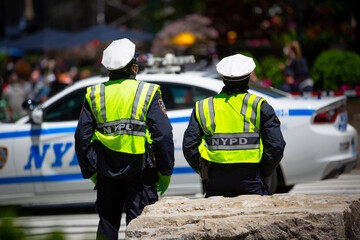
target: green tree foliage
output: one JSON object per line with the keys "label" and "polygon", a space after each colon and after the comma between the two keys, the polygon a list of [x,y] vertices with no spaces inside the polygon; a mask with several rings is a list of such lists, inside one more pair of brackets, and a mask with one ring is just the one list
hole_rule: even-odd
{"label": "green tree foliage", "polygon": [[186,15],[191,14],[203,14],[207,8],[208,0],[199,0],[195,1],[191,0],[170,0],[172,1],[164,0],[146,0],[146,7],[144,13],[143,11],[141,16],[144,20],[145,24],[145,30],[156,33],[160,31],[168,24],[182,18]]}
{"label": "green tree foliage", "polygon": [[25,239],[25,235],[22,229],[18,227],[14,226],[12,218],[5,217],[7,218],[1,218],[0,221],[0,239],[13,240],[21,240]]}
{"label": "green tree foliage", "polygon": [[279,67],[279,62],[280,64],[281,60],[273,56],[265,56],[265,57],[261,59],[260,64],[261,64],[263,73],[262,80],[266,79],[270,79],[272,83],[272,86],[276,87],[280,86],[283,81],[282,72]]}
{"label": "green tree foliage", "polygon": [[311,70],[311,76],[315,83],[317,88],[321,89],[332,90],[339,90],[341,85],[348,85],[352,87],[359,83],[360,75],[360,55],[354,52],[349,51],[333,50],[325,50],[317,57]]}
{"label": "green tree foliage", "polygon": [[44,239],[47,240],[65,240],[65,237],[64,237],[62,232],[60,231],[57,231],[53,232],[48,236]]}
{"label": "green tree foliage", "polygon": [[262,76],[263,76],[263,72],[262,67],[258,60],[254,57],[252,53],[248,52],[241,52],[239,53],[249,57],[253,58],[254,61],[256,66],[255,71],[256,76],[259,78]]}

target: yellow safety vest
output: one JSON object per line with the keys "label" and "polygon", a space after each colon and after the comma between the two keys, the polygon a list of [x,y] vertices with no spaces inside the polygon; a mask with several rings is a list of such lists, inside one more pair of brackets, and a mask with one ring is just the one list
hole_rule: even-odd
{"label": "yellow safety vest", "polygon": [[209,161],[219,163],[259,163],[262,157],[263,147],[261,136],[259,132],[260,126],[260,105],[266,100],[256,95],[248,93],[233,95],[229,95],[222,93],[215,96],[196,102],[196,116],[205,134],[199,147],[198,147],[201,157]]}
{"label": "yellow safety vest", "polygon": [[87,88],[86,98],[90,106],[97,123],[97,127],[94,132],[92,140],[98,140],[106,147],[114,151],[132,154],[144,154],[146,141],[151,143],[151,137],[146,125],[146,114],[155,93],[160,90],[159,85],[139,81],[131,79],[122,79],[120,80],[113,80],[92,86]]}

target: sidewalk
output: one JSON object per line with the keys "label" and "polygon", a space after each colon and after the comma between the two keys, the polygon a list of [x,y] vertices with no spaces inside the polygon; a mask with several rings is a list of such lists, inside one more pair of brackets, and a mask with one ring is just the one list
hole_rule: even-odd
{"label": "sidewalk", "polygon": [[356,195],[360,195],[360,169],[354,169],[349,173],[343,174],[336,178],[313,182],[301,184],[297,184],[291,189],[289,193],[304,194],[343,194]]}

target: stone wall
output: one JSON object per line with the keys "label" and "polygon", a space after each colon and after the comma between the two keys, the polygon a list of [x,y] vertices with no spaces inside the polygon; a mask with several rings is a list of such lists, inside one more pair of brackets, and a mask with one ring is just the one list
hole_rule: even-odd
{"label": "stone wall", "polygon": [[204,199],[190,199],[183,197],[165,197],[156,203],[145,208],[142,215],[132,221],[126,229],[126,239],[244,239],[248,240],[259,239],[350,239],[360,239],[360,196],[344,195],[313,195],[291,194],[277,194],[272,196],[245,195],[233,198],[215,197]]}

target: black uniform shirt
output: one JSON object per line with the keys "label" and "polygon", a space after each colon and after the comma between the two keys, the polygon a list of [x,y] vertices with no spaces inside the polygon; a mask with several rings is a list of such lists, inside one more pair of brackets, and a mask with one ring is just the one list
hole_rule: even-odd
{"label": "black uniform shirt", "polygon": [[[96,125],[96,121],[94,116],[88,103],[85,98],[83,109],[80,116],[75,134],[75,149],[83,177],[88,178],[92,176],[97,171],[101,176],[116,178],[124,178],[135,175],[146,167],[146,162],[147,154],[130,154],[113,151],[104,146],[100,141],[91,141]],[[172,131],[172,127],[168,118],[165,114],[160,92],[156,92],[150,104],[147,115],[147,125],[150,132],[155,143],[157,155],[157,166],[159,171],[164,175],[168,176],[172,174],[174,163],[174,148]]]}
{"label": "black uniform shirt", "polygon": [[[285,144],[280,128],[280,122],[275,113],[272,107],[267,102],[263,102],[260,109],[260,132],[264,148],[263,153],[262,159],[260,165],[262,176],[265,177],[269,176],[274,170],[282,159],[284,150]],[[183,151],[185,158],[191,167],[198,173],[200,154],[198,150],[198,146],[200,145],[204,133],[200,125],[197,120],[196,116],[195,109],[194,109],[191,115],[188,127],[184,134],[183,145]]]}

